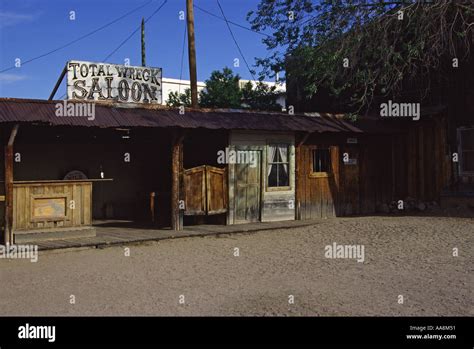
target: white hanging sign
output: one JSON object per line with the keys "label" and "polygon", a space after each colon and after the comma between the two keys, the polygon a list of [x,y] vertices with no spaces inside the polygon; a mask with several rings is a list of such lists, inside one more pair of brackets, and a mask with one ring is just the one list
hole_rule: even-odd
{"label": "white hanging sign", "polygon": [[69,61],[67,64],[67,98],[72,100],[97,101],[111,101],[129,103],[151,103],[162,104],[162,69],[158,68],[120,65],[105,63],[99,63],[80,61]]}

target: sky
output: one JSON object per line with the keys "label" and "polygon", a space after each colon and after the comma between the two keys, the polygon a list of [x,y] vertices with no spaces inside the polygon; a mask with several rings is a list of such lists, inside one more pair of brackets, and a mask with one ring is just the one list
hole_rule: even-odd
{"label": "sky", "polygon": [[[152,0],[149,4],[119,21],[63,49],[15,68],[15,60],[19,58],[23,62],[46,53],[70,42],[116,19],[151,0],[0,0],[0,71],[12,67],[12,69],[0,73],[0,97],[47,99],[68,60],[78,60],[123,64],[128,57],[131,65],[141,65],[140,30],[108,59],[104,61],[140,24],[142,17],[148,18],[165,0]],[[146,24],[146,59],[147,66],[163,68],[163,77],[189,79],[188,57],[186,46],[182,74],[181,65],[185,20],[180,20],[180,11],[185,11],[185,0],[169,0]],[[195,9],[195,24],[197,67],[198,80],[203,81],[208,78],[213,70],[219,70],[226,66],[231,68],[244,79],[252,79],[244,63],[224,21]],[[262,41],[263,35],[230,25],[245,57],[252,68],[256,57],[267,57],[267,50]],[[228,20],[249,27],[246,17],[248,11],[256,9],[260,0],[219,0]],[[221,16],[216,0],[194,0],[194,4],[214,14]],[[64,81],[55,97],[59,98],[66,93]],[[234,67],[234,58],[240,58],[240,67]],[[70,11],[75,11],[75,20],[70,20]]]}

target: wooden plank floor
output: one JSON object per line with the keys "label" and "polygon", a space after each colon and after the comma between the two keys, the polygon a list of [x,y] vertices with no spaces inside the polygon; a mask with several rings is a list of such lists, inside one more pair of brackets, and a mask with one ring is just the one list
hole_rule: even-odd
{"label": "wooden plank floor", "polygon": [[94,237],[76,238],[47,241],[40,241],[32,244],[38,245],[38,250],[48,250],[87,247],[94,247],[98,248],[116,245],[123,245],[129,243],[133,243],[149,241],[157,241],[165,239],[199,236],[254,232],[258,231],[297,227],[313,225],[319,221],[310,221],[305,221],[264,222],[256,223],[243,224],[224,226],[226,225],[200,225],[184,227],[184,231],[175,231],[168,229],[134,228],[132,224],[128,224],[124,227],[119,224],[115,227],[113,223],[101,224],[95,225],[97,235]]}

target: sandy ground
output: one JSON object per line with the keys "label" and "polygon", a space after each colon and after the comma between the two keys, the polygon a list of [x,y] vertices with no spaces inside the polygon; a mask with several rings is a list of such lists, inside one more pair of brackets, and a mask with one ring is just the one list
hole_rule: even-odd
{"label": "sandy ground", "polygon": [[[37,263],[21,260],[0,260],[0,315],[287,315],[291,316],[300,315],[414,315],[418,316],[455,315],[473,315],[473,249],[474,219],[417,217],[363,217],[326,220],[308,227],[215,237],[194,237],[130,246],[130,257],[125,256],[123,247],[41,253]],[[365,246],[365,262],[359,263],[352,259],[329,259],[324,256],[324,247],[334,242],[341,244],[357,244]],[[453,247],[459,248],[459,257],[453,257]],[[398,295],[404,295],[404,304],[398,304]],[[76,304],[70,304],[70,295],[75,295]],[[234,256],[234,247],[239,248],[240,256]],[[294,295],[294,304],[289,304],[289,295]],[[180,295],[184,295],[184,304],[179,303]]]}

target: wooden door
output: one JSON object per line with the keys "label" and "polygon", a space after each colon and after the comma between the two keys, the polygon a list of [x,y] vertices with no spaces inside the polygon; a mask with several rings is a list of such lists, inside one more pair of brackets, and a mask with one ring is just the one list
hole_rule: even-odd
{"label": "wooden door", "polygon": [[255,155],[257,159],[254,164],[235,164],[235,223],[241,223],[256,222],[260,221],[261,173],[261,151],[255,151]]}
{"label": "wooden door", "polygon": [[338,208],[340,197],[339,193],[340,189],[340,151],[338,146],[334,145],[322,145],[304,145],[299,148],[297,154],[298,171],[297,176],[298,219],[306,220],[332,217],[338,215],[339,208]]}
{"label": "wooden door", "polygon": [[206,215],[206,185],[205,166],[200,166],[193,168],[184,170],[184,188],[185,206],[185,210],[184,215]]}
{"label": "wooden door", "polygon": [[209,166],[206,166],[206,176],[207,206],[207,214],[210,215],[219,214],[227,212],[228,191],[227,190],[227,173],[226,169]]}
{"label": "wooden door", "polygon": [[185,215],[213,215],[227,212],[227,203],[228,199],[226,169],[203,165],[193,168],[184,170],[184,179]]}

